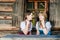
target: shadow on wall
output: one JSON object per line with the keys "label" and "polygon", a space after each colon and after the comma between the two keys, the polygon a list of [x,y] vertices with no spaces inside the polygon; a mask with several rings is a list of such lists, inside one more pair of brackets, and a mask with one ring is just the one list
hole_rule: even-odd
{"label": "shadow on wall", "polygon": [[52,32],[55,25],[55,21],[54,20],[52,21],[50,20],[52,26],[51,30]]}

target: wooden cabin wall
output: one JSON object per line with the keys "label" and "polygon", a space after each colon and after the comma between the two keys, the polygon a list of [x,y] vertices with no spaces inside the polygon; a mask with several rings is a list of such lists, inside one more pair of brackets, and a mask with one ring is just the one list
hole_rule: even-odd
{"label": "wooden cabin wall", "polygon": [[60,28],[60,0],[50,0],[50,20],[52,21],[53,27]]}
{"label": "wooden cabin wall", "polygon": [[[19,27],[20,24],[20,21],[22,21],[23,20],[23,12],[25,11],[23,9],[24,9],[24,0],[0,0],[0,24],[11,24],[13,26]],[[8,18],[8,17],[10,17]],[[11,20],[9,21],[9,20]],[[7,22],[9,22],[7,23]],[[10,18],[10,19],[9,19]],[[10,21],[11,21],[11,22]],[[10,23],[9,23],[10,22]]]}
{"label": "wooden cabin wall", "polygon": [[[19,26],[21,20],[22,21],[23,20],[23,14],[24,14],[24,11],[25,9],[24,9],[24,3],[25,1],[24,0],[17,0],[17,1],[14,0],[10,2],[9,2],[9,0],[8,1],[7,0],[6,1],[4,0],[0,2],[0,6],[1,6],[1,4],[4,4],[5,5],[6,3],[4,2],[11,3],[12,5],[13,5],[13,9],[12,9],[12,7],[10,7],[11,8],[11,11],[14,11],[14,12],[12,12],[12,13],[11,12],[8,12],[8,13],[11,13],[13,17],[13,25],[14,25],[14,19],[16,21],[16,19],[18,20],[16,24],[17,24],[17,26]],[[50,0],[50,5],[49,5],[50,10],[49,10],[50,13],[49,13],[50,14],[50,18],[49,18],[52,22],[55,22],[53,24],[55,27],[60,27],[60,18],[59,15],[60,15],[60,8],[59,8],[60,7],[60,0]],[[4,7],[3,11],[5,10],[6,11],[7,10],[7,11],[10,11],[10,10],[8,10],[8,8],[6,8],[6,6],[5,7],[2,5]],[[2,14],[5,14],[6,12],[1,12],[2,10],[0,11],[0,15],[2,13]],[[12,4],[12,2],[15,2]],[[35,2],[36,0],[34,0]],[[5,4],[4,3],[5,3]],[[9,6],[8,6],[9,7]],[[5,10],[6,9],[6,10]],[[13,10],[14,9],[14,10]],[[16,18],[16,19],[15,19]]]}

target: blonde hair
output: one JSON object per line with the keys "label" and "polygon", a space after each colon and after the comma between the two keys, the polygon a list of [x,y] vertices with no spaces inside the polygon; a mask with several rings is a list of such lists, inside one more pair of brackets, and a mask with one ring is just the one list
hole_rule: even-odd
{"label": "blonde hair", "polygon": [[47,14],[44,12],[40,12],[38,15],[38,16],[42,14],[43,17],[44,15],[44,20],[48,19],[47,18]]}

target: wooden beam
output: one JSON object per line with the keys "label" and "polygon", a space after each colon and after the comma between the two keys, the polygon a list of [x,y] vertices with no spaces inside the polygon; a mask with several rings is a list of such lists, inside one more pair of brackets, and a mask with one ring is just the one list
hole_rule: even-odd
{"label": "wooden beam", "polygon": [[0,5],[14,5],[14,3],[0,3]]}
{"label": "wooden beam", "polygon": [[0,16],[0,19],[3,20],[12,20],[12,16]]}
{"label": "wooden beam", "polygon": [[30,2],[35,2],[36,1],[38,2],[41,1],[39,2],[44,1],[50,1],[48,0],[27,0]]}
{"label": "wooden beam", "polygon": [[0,2],[16,2],[16,0],[0,0]]}
{"label": "wooden beam", "polygon": [[13,11],[13,8],[10,6],[0,6],[0,11],[11,12]]}
{"label": "wooden beam", "polygon": [[39,8],[36,6],[38,6],[36,0],[35,2],[35,6],[34,4],[35,8],[35,9]]}
{"label": "wooden beam", "polygon": [[21,28],[17,27],[7,24],[0,24],[0,31],[4,30],[11,31],[15,31],[16,29],[16,31],[20,29]]}

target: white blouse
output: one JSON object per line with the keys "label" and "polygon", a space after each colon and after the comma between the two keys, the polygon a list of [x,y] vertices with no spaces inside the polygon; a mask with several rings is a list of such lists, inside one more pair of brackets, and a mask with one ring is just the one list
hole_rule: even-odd
{"label": "white blouse", "polygon": [[[51,28],[51,26],[50,22],[48,22],[48,20],[45,24],[46,27],[49,32]],[[36,24],[36,29],[38,30],[42,30],[44,29],[40,28],[39,23],[38,21]]]}
{"label": "white blouse", "polygon": [[[24,30],[26,26],[26,22],[24,21],[23,20],[20,24],[21,31],[22,30]],[[30,27],[28,31],[31,31],[32,29],[32,22],[30,26]]]}

